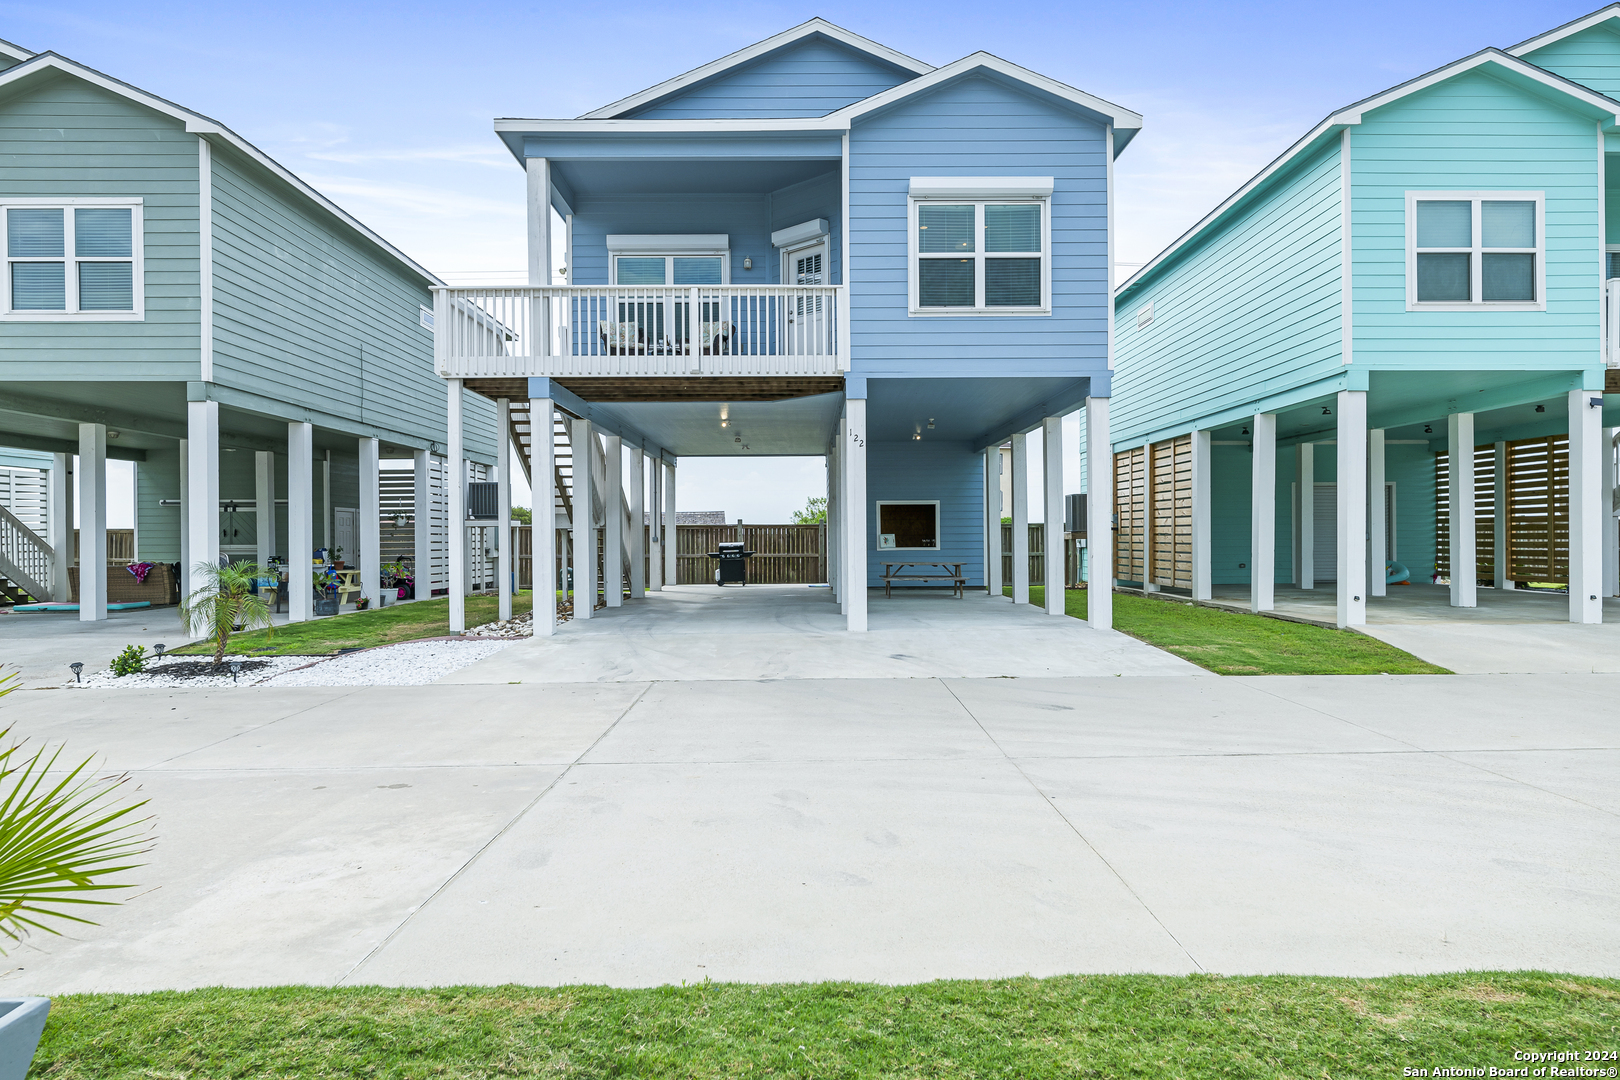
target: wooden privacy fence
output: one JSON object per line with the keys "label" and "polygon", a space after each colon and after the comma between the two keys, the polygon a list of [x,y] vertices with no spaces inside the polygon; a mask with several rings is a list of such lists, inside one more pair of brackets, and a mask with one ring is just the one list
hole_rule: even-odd
{"label": "wooden privacy fence", "polygon": [[1192,509],[1193,501],[1192,444],[1191,435],[1115,453],[1115,513],[1116,519],[1114,573],[1116,580],[1190,589],[1192,585],[1193,545]]}
{"label": "wooden privacy fence", "polygon": [[[748,581],[760,584],[810,584],[827,582],[825,524],[749,525],[677,525],[677,584],[713,584],[713,565],[707,554],[720,543],[741,541],[755,553],[748,566]],[[533,588],[532,526],[514,526],[514,551],[519,588]],[[569,533],[559,533],[559,568],[562,564]],[[604,565],[600,548],[602,530],[598,527],[598,570]],[[644,525],[643,551],[650,551],[648,527]],[[650,580],[650,552],[644,567],[644,580]]]}
{"label": "wooden privacy fence", "polygon": [[[1505,476],[1507,580],[1568,584],[1569,522],[1569,465],[1568,436],[1559,434],[1505,443],[1506,472]],[[1476,538],[1476,579],[1495,579],[1496,483],[1496,451],[1493,443],[1474,447]],[[1449,512],[1450,463],[1447,452],[1436,454],[1436,572],[1449,578],[1451,567],[1451,534]]]}
{"label": "wooden privacy fence", "polygon": [[[106,558],[109,563],[129,563],[134,561],[134,529],[106,529]],[[73,533],[73,564],[79,563],[79,530],[75,529]]]}
{"label": "wooden privacy fence", "polygon": [[[1045,585],[1045,525],[1041,523],[1031,523],[1027,525],[1029,550],[1029,580],[1031,585]],[[1002,586],[1011,586],[1013,579],[1014,557],[1012,553],[1013,525],[1004,522],[1001,526]]]}

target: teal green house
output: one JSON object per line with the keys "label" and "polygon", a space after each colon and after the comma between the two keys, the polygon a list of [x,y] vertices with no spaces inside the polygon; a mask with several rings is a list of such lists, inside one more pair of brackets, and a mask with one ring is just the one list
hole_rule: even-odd
{"label": "teal green house", "polygon": [[[0,447],[51,453],[50,507],[43,533],[9,517],[0,531],[0,571],[17,593],[65,601],[72,593],[73,466],[77,458],[82,564],[104,564],[106,459],[136,462],[135,559],[190,567],[220,558],[283,558],[293,570],[288,602],[294,619],[310,616],[309,556],[315,549],[342,546],[372,596],[382,555],[378,472],[384,459],[414,459],[401,473],[415,485],[398,520],[408,550],[443,591],[445,527],[446,402],[433,362],[433,275],[223,124],[63,57],[0,44],[0,247],[5,253],[5,280],[0,289]],[[494,458],[494,440],[484,422],[465,443],[461,468],[476,479]],[[104,618],[107,598],[101,573],[78,574],[82,619]]]}
{"label": "teal green house", "polygon": [[1489,48],[1335,111],[1116,290],[1112,438],[1118,530],[1113,576],[1121,585],[1186,591],[1198,598],[1247,593],[1251,608],[1265,611],[1333,588],[1338,625],[1362,625],[1404,577],[1403,600],[1443,582],[1453,607],[1476,607],[1482,587],[1567,586],[1570,621],[1600,622],[1604,597],[1615,594],[1616,528],[1611,512],[1614,425],[1620,425],[1620,398],[1604,396],[1619,358],[1614,280],[1620,263],[1620,4],[1507,49]]}

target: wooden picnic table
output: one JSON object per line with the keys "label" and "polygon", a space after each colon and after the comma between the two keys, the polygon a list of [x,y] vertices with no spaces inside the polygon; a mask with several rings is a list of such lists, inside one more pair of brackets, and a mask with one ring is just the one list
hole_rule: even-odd
{"label": "wooden picnic table", "polygon": [[[896,581],[914,580],[918,581],[951,580],[953,587],[953,595],[958,598],[964,597],[965,579],[961,570],[962,562],[885,562],[883,576],[886,598],[892,598],[892,584]],[[919,568],[925,571],[921,573],[906,573],[908,567]],[[940,572],[927,572],[935,570]]]}

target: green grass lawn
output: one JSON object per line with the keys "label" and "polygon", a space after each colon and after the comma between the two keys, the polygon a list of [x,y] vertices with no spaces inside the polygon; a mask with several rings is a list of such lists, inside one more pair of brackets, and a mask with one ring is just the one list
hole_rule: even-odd
{"label": "green grass lawn", "polygon": [[[1209,608],[1171,600],[1120,593],[1114,593],[1114,628],[1223,675],[1294,674],[1445,674],[1450,673],[1376,639],[1355,632]],[[1083,620],[1087,614],[1087,591],[1065,591],[1066,614]],[[1044,587],[1031,586],[1031,604],[1044,605]]]}
{"label": "green grass lawn", "polygon": [[[271,633],[263,630],[232,635],[228,655],[328,655],[345,648],[361,648],[448,635],[448,599],[440,598],[362,612],[356,612],[276,627]],[[469,596],[466,600],[466,623],[469,628],[498,619],[498,599],[494,596]],[[513,596],[514,616],[531,610],[532,594],[522,591]],[[212,644],[200,643],[173,650],[171,654],[212,654]]]}
{"label": "green grass lawn", "polygon": [[211,989],[143,995],[69,995],[56,998],[30,1076],[56,1078],[529,1077],[1017,1078],[1400,1077],[1404,1068],[1514,1066],[1513,1051],[1620,1047],[1620,981],[1519,972],[1383,978],[1085,976],[942,982],[896,987],[843,983],[777,985],[709,984],[636,990],[519,987],[414,989],[285,987],[256,990]]}

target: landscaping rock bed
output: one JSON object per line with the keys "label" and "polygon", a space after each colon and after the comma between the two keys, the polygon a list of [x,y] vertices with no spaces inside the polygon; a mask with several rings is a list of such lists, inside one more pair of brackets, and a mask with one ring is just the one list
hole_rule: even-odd
{"label": "landscaping rock bed", "polygon": [[194,659],[187,657],[175,657],[148,661],[144,671],[119,677],[107,669],[85,676],[83,683],[66,682],[69,687],[124,688],[181,687],[197,688],[243,686],[256,685],[277,674],[320,661],[324,658],[307,656],[281,656],[264,658],[240,658],[239,676],[233,679],[230,658],[216,669],[211,659]]}
{"label": "landscaping rock bed", "polygon": [[492,622],[468,629],[464,633],[465,637],[482,638],[514,639],[533,636],[533,615],[532,611],[515,616],[512,620]]}
{"label": "landscaping rock bed", "polygon": [[118,677],[105,670],[85,677],[83,683],[66,683],[71,688],[201,688],[265,686],[421,686],[494,654],[514,643],[510,640],[465,641],[440,639],[385,646],[331,657],[295,656],[240,658],[239,678],[233,680],[229,658],[217,670],[210,659],[173,658],[149,663],[145,672]]}

